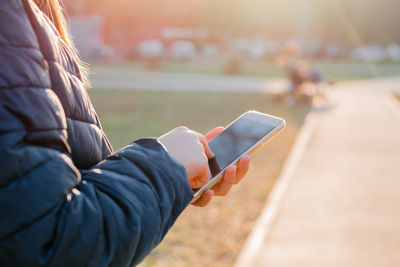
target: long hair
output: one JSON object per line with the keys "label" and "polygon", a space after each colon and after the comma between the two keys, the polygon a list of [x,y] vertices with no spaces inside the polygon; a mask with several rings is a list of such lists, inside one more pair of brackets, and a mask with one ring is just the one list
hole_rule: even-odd
{"label": "long hair", "polygon": [[69,48],[74,58],[78,63],[80,69],[82,81],[86,88],[90,87],[90,83],[88,79],[88,65],[79,58],[78,52],[69,33],[68,28],[63,11],[63,9],[60,4],[59,0],[34,0],[37,5],[40,9],[52,22],[58,31],[61,37],[66,44]]}

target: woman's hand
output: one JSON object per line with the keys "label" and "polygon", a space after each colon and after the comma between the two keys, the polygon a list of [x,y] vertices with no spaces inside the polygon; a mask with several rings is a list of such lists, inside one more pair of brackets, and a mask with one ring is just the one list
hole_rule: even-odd
{"label": "woman's hand", "polygon": [[[244,156],[238,161],[237,167],[233,165],[230,166],[226,169],[223,177],[213,188],[206,191],[203,194],[198,200],[191,204],[202,207],[209,205],[208,204],[214,195],[217,196],[223,196],[227,194],[231,188],[233,184],[237,184],[245,175],[249,169],[250,163],[250,156]],[[222,127],[217,127],[204,136],[207,142],[214,138],[217,135],[225,128]]]}
{"label": "woman's hand", "polygon": [[208,158],[214,157],[213,153],[210,149],[204,136],[185,127],[178,127],[158,138],[159,142],[165,147],[169,154],[173,157],[185,167],[189,179],[189,183],[192,188],[198,188],[206,184],[210,178],[210,173],[208,163]]}

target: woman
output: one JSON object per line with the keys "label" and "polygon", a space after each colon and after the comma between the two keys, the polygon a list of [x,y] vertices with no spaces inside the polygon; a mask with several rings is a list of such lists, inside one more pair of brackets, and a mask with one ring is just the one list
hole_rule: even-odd
{"label": "woman", "polygon": [[[207,157],[213,156],[206,142],[222,130],[218,127],[204,137],[184,127],[177,128],[157,139],[141,139],[114,153],[102,129],[101,125],[84,88],[85,75],[84,68],[80,64],[68,35],[58,3],[54,0],[0,0],[0,212],[0,266],[125,266],[137,264],[158,244],[181,212],[192,199],[192,187],[199,187],[209,179]],[[222,183],[205,193],[195,205],[204,206],[211,200],[212,195],[224,195],[247,171],[250,162],[246,158],[240,161],[237,171],[233,166],[226,172]]]}

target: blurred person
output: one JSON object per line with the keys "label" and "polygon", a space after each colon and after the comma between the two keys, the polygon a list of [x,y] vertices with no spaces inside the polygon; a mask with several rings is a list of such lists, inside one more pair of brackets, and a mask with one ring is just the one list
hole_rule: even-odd
{"label": "blurred person", "polygon": [[294,105],[298,99],[306,96],[307,100],[313,103],[316,98],[314,97],[320,97],[325,100],[327,100],[323,91],[325,82],[323,72],[312,67],[308,61],[300,58],[300,47],[298,43],[294,41],[290,41],[285,44],[283,48],[282,55],[277,58],[276,63],[283,68],[289,81],[289,85],[286,92],[284,92],[284,100],[287,105],[290,106]]}
{"label": "blurred person", "polygon": [[[79,60],[69,36],[60,6],[56,0],[0,0],[0,200],[0,266],[125,266],[138,264],[161,240],[193,196],[192,188],[200,187],[209,180],[208,158],[214,157],[206,143],[223,129],[218,127],[205,136],[183,127],[178,127],[157,139],[153,138],[140,139],[115,152],[101,128],[100,122],[85,90],[86,78],[86,68]],[[237,167],[232,166],[226,171],[222,182],[206,192],[194,205],[206,206],[214,195],[225,195],[233,185],[243,177],[249,166],[249,158],[241,158]]]}
{"label": "blurred person", "polygon": [[300,47],[298,43],[294,41],[288,41],[283,47],[282,55],[278,57],[277,62],[285,71],[288,78],[290,82],[288,89],[289,92],[296,92],[301,82],[302,84],[304,67],[302,68],[299,67],[299,61]]}

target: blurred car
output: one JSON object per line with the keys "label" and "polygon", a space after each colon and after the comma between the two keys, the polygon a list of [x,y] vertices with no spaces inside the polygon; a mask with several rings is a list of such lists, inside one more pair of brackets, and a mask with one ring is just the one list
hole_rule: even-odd
{"label": "blurred car", "polygon": [[253,41],[248,48],[248,53],[250,57],[250,58],[257,59],[261,59],[264,55],[266,51],[266,46],[264,42],[260,41]]}
{"label": "blurred car", "polygon": [[338,58],[342,56],[342,52],[340,47],[338,45],[330,44],[325,49],[325,53],[326,57],[331,58]]}
{"label": "blurred car", "polygon": [[189,41],[177,40],[179,41],[176,41],[171,44],[170,53],[171,58],[179,60],[189,59],[193,58],[197,55],[197,51],[193,43]]}
{"label": "blurred car", "polygon": [[220,52],[218,46],[213,44],[205,44],[202,48],[202,56],[203,56],[207,58],[216,58],[220,56]]}
{"label": "blurred car", "polygon": [[399,61],[400,59],[400,46],[397,44],[390,44],[390,45],[386,47],[386,51],[388,59],[392,61]]}
{"label": "blurred car", "polygon": [[150,59],[154,59],[161,58],[164,56],[165,50],[163,43],[159,40],[155,39],[153,40],[146,40],[139,43],[137,47],[138,56],[142,58]]}
{"label": "blurred car", "polygon": [[378,45],[367,45],[365,46],[356,47],[352,52],[351,55],[352,58],[359,60],[381,61],[382,61],[386,59],[386,52],[384,48]]}

